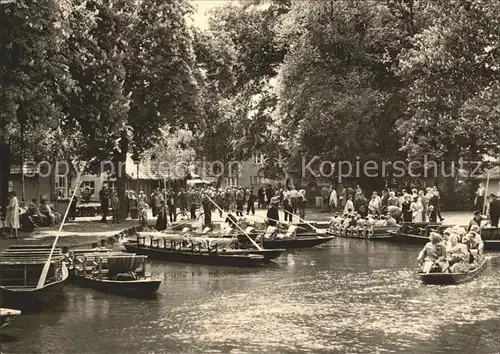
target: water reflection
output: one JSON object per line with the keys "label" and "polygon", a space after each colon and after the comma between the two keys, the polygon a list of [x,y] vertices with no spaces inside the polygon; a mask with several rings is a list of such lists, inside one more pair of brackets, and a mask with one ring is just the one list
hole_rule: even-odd
{"label": "water reflection", "polygon": [[322,248],[290,252],[279,258],[277,266],[258,269],[223,268],[152,262],[149,271],[163,279],[158,298],[150,300],[132,299],[98,293],[69,286],[63,308],[32,317],[19,318],[7,328],[11,341],[5,341],[2,349],[5,353],[64,352],[98,353],[205,352],[283,352],[374,353],[378,352],[473,353],[494,353],[499,351],[498,334],[500,330],[500,292],[498,258],[490,257],[489,264],[481,276],[472,282],[457,286],[422,286],[415,274],[415,260],[419,247],[361,240],[345,240],[339,239]]}

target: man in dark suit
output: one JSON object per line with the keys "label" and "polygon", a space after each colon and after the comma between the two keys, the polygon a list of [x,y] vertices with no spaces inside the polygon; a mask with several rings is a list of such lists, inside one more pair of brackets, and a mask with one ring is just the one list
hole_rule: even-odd
{"label": "man in dark suit", "polygon": [[491,225],[498,228],[500,216],[500,198],[494,194],[491,194],[490,197],[491,199],[489,208],[490,212],[489,213],[490,215]]}

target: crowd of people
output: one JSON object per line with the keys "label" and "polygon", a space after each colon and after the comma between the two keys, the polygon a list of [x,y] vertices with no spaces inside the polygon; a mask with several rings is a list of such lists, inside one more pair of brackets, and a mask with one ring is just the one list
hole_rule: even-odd
{"label": "crowd of people", "polygon": [[41,196],[39,201],[33,198],[27,206],[23,203],[20,203],[14,190],[9,193],[9,198],[5,214],[4,229],[7,229],[7,237],[12,238],[17,238],[19,230],[26,232],[31,232],[39,227],[44,227],[56,225],[61,222],[61,214],[56,211],[54,203],[50,203],[47,197]]}
{"label": "crowd of people", "polygon": [[358,184],[355,189],[350,187],[344,188],[341,184],[339,191],[331,187],[323,187],[321,191],[324,210],[339,211],[343,212],[343,216],[349,216],[355,214],[362,218],[366,218],[370,216],[374,218],[385,215],[389,215],[398,222],[435,222],[444,220],[440,211],[440,197],[437,187],[429,187],[424,190],[413,189],[409,191],[405,189],[399,190],[385,188],[381,193],[374,191],[368,200],[363,191]]}
{"label": "crowd of people", "polygon": [[437,272],[444,273],[448,272],[453,273],[465,273],[477,267],[482,259],[484,245],[480,235],[480,227],[476,225],[471,225],[468,232],[462,227],[455,226],[447,229],[443,232],[443,236],[434,232],[430,234],[430,240],[424,247],[417,257],[417,261],[423,273],[432,273]]}
{"label": "crowd of people", "polygon": [[[168,222],[172,223],[176,221],[179,211],[193,219],[197,219],[200,209],[204,215],[205,225],[210,226],[213,212],[218,212],[222,218],[223,213],[235,212],[236,216],[255,215],[256,207],[260,209],[268,209],[268,220],[271,225],[280,220],[280,212],[284,213],[282,220],[292,222],[297,214],[301,220],[305,218],[307,199],[305,190],[294,186],[284,187],[263,186],[259,188],[230,186],[217,188],[211,186],[184,188],[175,191],[171,188],[156,188],[150,195],[132,190],[125,191],[125,200],[120,201],[117,190],[107,188],[106,183],[98,194],[101,205],[102,222],[108,222],[110,212],[112,223],[120,223],[120,209],[123,202],[126,210],[125,216],[140,220],[141,224],[147,224],[149,209],[157,220],[157,228],[162,230],[167,228]],[[321,189],[321,194],[324,211],[334,212],[333,222],[344,227],[361,227],[375,225],[390,226],[404,222],[435,222],[444,220],[440,211],[440,196],[437,187],[429,187],[424,190],[407,190],[383,189],[380,194],[375,190],[368,199],[358,184],[355,188],[339,185],[337,189],[326,186]],[[61,221],[61,215],[56,211],[54,203],[50,203],[48,198],[41,197],[39,202],[33,199],[26,207],[20,204],[14,191],[11,193],[6,212],[5,226],[14,238],[19,229],[30,231],[37,227],[55,225]],[[480,185],[476,194],[475,203],[478,207],[487,204],[486,209],[489,214],[492,226],[497,226],[500,218],[500,196],[492,195],[486,198],[484,188]],[[68,219],[75,219],[77,214],[76,207],[78,200],[90,201],[91,195],[89,188],[84,188],[76,197],[70,207]]]}

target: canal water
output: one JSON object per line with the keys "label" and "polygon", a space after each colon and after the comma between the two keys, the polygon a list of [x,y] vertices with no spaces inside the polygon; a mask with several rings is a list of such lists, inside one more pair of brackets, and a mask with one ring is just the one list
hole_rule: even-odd
{"label": "canal water", "polygon": [[416,257],[420,247],[362,240],[337,239],[320,248],[289,252],[281,257],[276,265],[260,269],[242,269],[150,262],[150,271],[163,279],[158,298],[150,300],[131,299],[68,286],[63,304],[41,314],[21,316],[1,331],[2,353],[209,353],[213,352],[254,353],[261,352],[284,353],[303,352],[326,353],[470,353],[492,354],[500,352],[500,258],[490,253],[487,267],[477,280],[458,286],[423,286],[416,277]]}

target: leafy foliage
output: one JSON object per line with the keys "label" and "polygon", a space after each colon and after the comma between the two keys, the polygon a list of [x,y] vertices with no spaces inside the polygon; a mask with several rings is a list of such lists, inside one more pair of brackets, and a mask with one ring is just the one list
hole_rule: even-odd
{"label": "leafy foliage", "polygon": [[454,160],[461,156],[473,159],[479,158],[483,153],[490,152],[491,144],[496,145],[496,152],[500,149],[498,136],[499,120],[495,115],[499,108],[499,100],[495,99],[500,77],[498,62],[500,51],[500,6],[499,2],[481,1],[468,2],[464,1],[450,2],[440,1],[433,4],[434,21],[423,32],[414,38],[414,46],[401,54],[399,73],[406,80],[408,87],[408,104],[407,119],[398,127],[402,137],[402,148],[410,157],[417,158],[427,154],[440,158]]}

